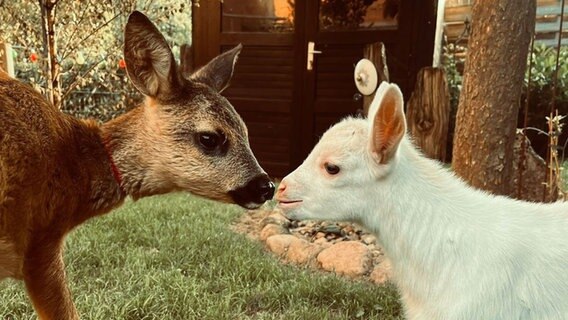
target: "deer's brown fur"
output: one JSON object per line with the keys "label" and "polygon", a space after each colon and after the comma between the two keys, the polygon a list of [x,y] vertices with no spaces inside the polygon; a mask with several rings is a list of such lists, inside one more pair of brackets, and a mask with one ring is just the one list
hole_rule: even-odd
{"label": "deer's brown fur", "polygon": [[[249,208],[256,207],[272,196],[273,186],[253,156],[248,143],[246,127],[231,105],[218,93],[228,84],[240,46],[218,57],[187,80],[179,77],[171,52],[162,36],[146,17],[134,12],[129,19],[125,35],[125,55],[129,77],[146,98],[143,104],[118,118],[100,126],[94,121],[79,120],[62,113],[29,86],[0,73],[0,278],[11,277],[23,279],[34,307],[41,319],[78,319],[66,282],[62,257],[65,235],[86,220],[108,212],[121,204],[128,194],[135,198],[179,190],[183,190],[220,201],[236,203]],[[209,149],[203,135],[216,138],[216,143]]]}

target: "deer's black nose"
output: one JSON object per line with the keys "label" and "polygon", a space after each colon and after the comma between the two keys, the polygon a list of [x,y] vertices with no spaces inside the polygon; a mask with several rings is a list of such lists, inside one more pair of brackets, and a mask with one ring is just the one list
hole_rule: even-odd
{"label": "deer's black nose", "polygon": [[259,195],[259,202],[264,202],[268,200],[272,199],[275,191],[275,186],[273,182],[266,176],[259,176],[251,181],[248,186],[251,190],[253,194]]}
{"label": "deer's black nose", "polygon": [[237,204],[249,209],[256,208],[263,204],[266,201],[272,199],[275,191],[275,185],[266,174],[262,174],[252,179],[244,186],[236,189],[230,192],[233,199]]}

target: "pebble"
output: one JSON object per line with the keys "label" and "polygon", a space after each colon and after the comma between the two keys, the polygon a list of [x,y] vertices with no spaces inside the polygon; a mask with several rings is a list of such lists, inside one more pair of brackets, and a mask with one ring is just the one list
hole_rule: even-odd
{"label": "pebble", "polygon": [[322,269],[351,277],[355,277],[364,275],[370,272],[372,265],[371,254],[368,248],[363,244],[357,241],[344,241],[336,244],[330,247],[325,249],[317,256],[317,261],[321,264]]}
{"label": "pebble", "polygon": [[259,237],[261,241],[264,241],[270,237],[274,235],[283,234],[288,234],[290,233],[288,229],[280,225],[272,224],[267,224],[261,231]]}

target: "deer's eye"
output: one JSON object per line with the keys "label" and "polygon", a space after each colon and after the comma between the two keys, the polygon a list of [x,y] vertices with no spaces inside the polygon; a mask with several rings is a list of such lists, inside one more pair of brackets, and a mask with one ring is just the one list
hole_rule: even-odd
{"label": "deer's eye", "polygon": [[212,151],[214,150],[222,144],[225,142],[224,136],[213,132],[200,132],[202,133],[198,133],[198,139],[199,143],[204,149],[208,151]]}
{"label": "deer's eye", "polygon": [[333,164],[326,162],[324,165],[324,167],[327,173],[331,175],[335,175],[339,173],[340,172],[340,168],[337,166]]}

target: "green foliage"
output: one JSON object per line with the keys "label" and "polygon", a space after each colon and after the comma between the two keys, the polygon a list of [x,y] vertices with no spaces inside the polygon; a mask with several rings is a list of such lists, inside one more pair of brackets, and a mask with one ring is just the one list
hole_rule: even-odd
{"label": "green foliage", "polygon": [[442,66],[446,74],[446,77],[450,94],[450,104],[452,109],[456,109],[458,105],[459,101],[459,97],[461,90],[463,78],[461,74],[458,69],[458,64],[464,65],[464,60],[456,56],[456,53],[461,53],[466,49],[462,46],[459,46],[452,43],[444,46],[442,60],[443,64]]}
{"label": "green foliage", "polygon": [[[143,199],[136,202],[129,202],[111,214],[93,220],[72,233],[68,239],[65,260],[72,293],[82,319],[221,319],[402,319],[401,310],[395,289],[357,282],[310,270],[281,264],[275,257],[265,251],[260,243],[249,240],[246,236],[234,233],[229,228],[231,222],[244,212],[242,208],[221,204],[184,194],[174,194]],[[0,319],[30,319],[35,318],[21,282],[5,281],[0,283]]]}
{"label": "green foliage", "polygon": [[[106,1],[88,0],[84,1],[58,0],[55,6],[55,18],[57,50],[56,57],[60,67],[61,83],[63,102],[63,111],[82,117],[94,117],[105,121],[124,111],[128,106],[132,106],[140,97],[129,83],[124,71],[119,66],[119,62],[122,57],[123,29],[129,13],[133,10],[140,10],[149,16],[163,33],[177,57],[181,44],[190,42],[191,32],[191,2],[183,0],[112,0]],[[31,84],[42,93],[46,90],[46,71],[47,64],[46,53],[42,38],[42,24],[39,0],[14,0],[0,5],[0,19],[2,27],[1,41],[6,41],[15,47],[15,67],[18,78]],[[30,61],[31,54],[37,55],[37,61]]]}
{"label": "green foliage", "polygon": [[[530,86],[537,92],[547,89],[551,90],[553,85],[556,72],[556,59],[557,51],[555,47],[549,47],[542,45],[535,45],[531,55],[532,63],[530,82]],[[559,62],[557,74],[558,75],[557,86],[557,96],[559,101],[568,101],[568,47],[564,46],[560,48],[559,57]],[[528,68],[525,79],[525,86],[528,86]]]}
{"label": "green foliage", "polygon": [[[554,101],[554,109],[557,109],[560,115],[568,115],[568,63],[568,47],[561,47],[560,52],[558,70],[558,78],[556,86],[556,94],[553,94],[553,90],[556,66],[556,48],[542,45],[535,45],[532,55],[532,65],[529,85],[528,70],[527,70],[524,82],[523,96],[521,100],[521,107],[519,115],[518,127],[524,127],[524,110],[527,97],[527,88],[530,87],[530,93],[528,97],[527,127],[536,128],[545,132],[549,131],[546,118],[550,117],[550,112]],[[549,143],[547,135],[540,134],[534,130],[530,130],[526,133],[531,141],[532,146],[542,157],[546,157]],[[568,139],[568,131],[564,129],[558,138],[558,143],[563,146]],[[561,157],[566,153],[562,150]]]}
{"label": "green foliage", "polygon": [[[542,103],[543,99],[550,103],[551,94],[546,92],[552,90],[552,86],[554,81],[556,65],[556,47],[548,47],[542,44],[535,44],[534,49],[530,57],[532,60],[532,65],[530,81],[531,93],[534,93]],[[466,48],[458,45],[450,44],[444,45],[443,66],[446,73],[450,90],[452,105],[457,106],[462,83],[462,75],[457,65],[463,65],[465,59],[457,57],[456,55],[465,52]],[[568,101],[568,63],[568,47],[563,46],[560,51],[558,71],[557,94],[557,101]],[[524,80],[525,92],[529,82],[528,67]]]}

